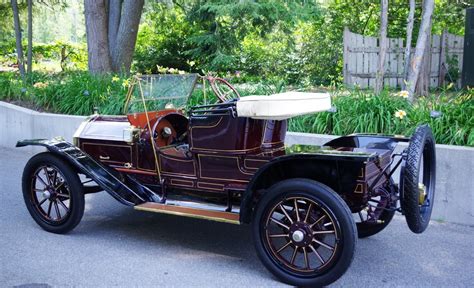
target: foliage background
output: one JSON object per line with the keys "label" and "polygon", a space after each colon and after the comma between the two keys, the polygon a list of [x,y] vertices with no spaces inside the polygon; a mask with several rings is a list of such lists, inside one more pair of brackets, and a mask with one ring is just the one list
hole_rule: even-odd
{"label": "foliage background", "polygon": [[[282,1],[268,0],[254,1],[196,0],[194,1],[175,1],[163,3],[151,3],[144,15],[144,23],[140,29],[135,61],[135,70],[142,73],[157,72],[157,66],[174,68],[191,71],[213,71],[223,75],[233,75],[237,70],[244,81],[266,78],[279,78],[289,82],[304,85],[328,85],[342,82],[342,45],[343,31],[346,26],[353,32],[377,37],[379,30],[380,0],[351,1],[347,0],[323,1]],[[454,34],[462,35],[464,31],[464,9],[470,5],[463,1],[437,0],[433,18],[433,33],[440,34],[445,29]],[[408,1],[389,1],[388,37],[406,38],[406,20],[408,13]],[[418,33],[421,15],[421,1],[417,1],[414,28],[414,35]],[[413,46],[417,40],[414,36]]]}
{"label": "foliage background", "polygon": [[[237,86],[242,95],[268,94],[288,90],[312,91],[329,89],[338,112],[332,113],[326,112],[290,119],[289,129],[294,131],[342,135],[357,132],[365,132],[410,135],[417,124],[428,123],[432,126],[438,143],[474,146],[474,90],[456,92],[446,87],[412,104],[387,90],[378,98],[371,91],[345,90],[342,86],[342,42],[344,26],[359,34],[377,36],[379,28],[380,0],[323,0],[317,1],[297,0],[289,1],[279,0],[239,1],[217,0],[152,0],[146,1],[136,45],[132,73],[196,72],[203,74],[211,73],[226,77]],[[33,40],[33,73],[24,83],[15,72],[0,72],[0,99],[43,111],[83,115],[91,114],[96,106],[104,114],[120,114],[127,87],[127,75],[108,75],[94,76],[87,73],[87,57],[83,8],[83,1],[45,0],[34,2]],[[462,35],[464,31],[464,9],[474,2],[457,0],[435,0],[432,33],[439,34],[445,29],[454,34]],[[0,2],[0,29],[0,69],[15,70],[15,43],[10,2]],[[408,1],[389,1],[388,37],[405,38]],[[26,36],[26,1],[19,0],[20,18]],[[417,36],[421,12],[421,0],[417,0],[414,31]],[[198,89],[190,101],[190,105],[202,103],[204,94]],[[400,119],[394,116],[398,110],[406,111],[407,117]],[[435,119],[430,117],[431,111],[440,111],[442,116]]]}

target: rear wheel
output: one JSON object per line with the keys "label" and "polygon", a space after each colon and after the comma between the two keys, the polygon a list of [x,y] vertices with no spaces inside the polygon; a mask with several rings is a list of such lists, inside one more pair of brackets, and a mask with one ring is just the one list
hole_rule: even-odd
{"label": "rear wheel", "polygon": [[82,184],[76,172],[71,168],[69,164],[62,159],[48,152],[35,155],[30,159],[26,165],[23,173],[22,184],[23,195],[26,206],[30,214],[37,224],[41,226],[44,230],[55,233],[65,233],[73,229],[80,221],[83,215],[84,209],[84,196],[82,188]]}
{"label": "rear wheel", "polygon": [[343,275],[352,262],[357,238],[355,225],[349,209],[343,200],[330,188],[315,181],[304,179],[289,179],[276,184],[269,189],[263,196],[256,209],[253,225],[254,241],[257,253],[266,268],[282,281],[291,285],[300,286],[318,286],[327,285],[335,281]]}

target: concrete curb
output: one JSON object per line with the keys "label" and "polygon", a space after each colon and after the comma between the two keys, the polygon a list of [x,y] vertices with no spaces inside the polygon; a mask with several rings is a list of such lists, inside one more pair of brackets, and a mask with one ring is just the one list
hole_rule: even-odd
{"label": "concrete curb", "polygon": [[[432,219],[436,220],[474,226],[474,148],[461,146],[441,145],[436,145],[437,155],[437,177],[435,202]],[[87,117],[45,113],[41,113],[0,101],[0,147],[13,148],[18,140],[40,138],[51,138],[57,136],[62,136],[71,142],[73,134],[80,124]],[[338,136],[289,132],[286,139],[286,144],[304,144],[321,145]],[[23,148],[30,153],[36,153],[44,150],[39,147]],[[398,150],[404,149],[403,145],[399,145]],[[396,172],[394,181],[398,181]]]}
{"label": "concrete curb", "polygon": [[[71,141],[74,133],[77,128],[86,118],[85,116],[77,116],[58,114],[44,113],[38,112],[8,103],[0,101],[0,147],[6,147],[10,148],[15,147],[16,142],[23,139],[52,138],[58,136],[63,136],[66,140]],[[40,147],[30,147],[25,149],[32,152],[42,151]]]}

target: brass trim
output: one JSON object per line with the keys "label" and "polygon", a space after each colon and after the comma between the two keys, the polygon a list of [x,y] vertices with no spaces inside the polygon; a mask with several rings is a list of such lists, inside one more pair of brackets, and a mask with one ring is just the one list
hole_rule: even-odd
{"label": "brass trim", "polygon": [[[171,179],[170,181],[170,185],[182,186],[187,187],[194,187],[194,182],[190,180],[175,179]],[[178,183],[178,182],[182,182],[183,183]]]}
{"label": "brass trim", "polygon": [[189,129],[191,130],[197,128],[206,129],[210,128],[214,128],[218,126],[222,120],[223,120],[224,116],[221,116],[219,120],[218,119],[217,123],[211,126],[194,126]]}
{"label": "brass trim", "polygon": [[262,142],[262,146],[264,144],[268,144],[272,145],[277,144],[284,144],[284,141],[277,141],[275,142]]}
{"label": "brass trim", "polygon": [[[110,144],[93,143],[89,142],[83,142],[82,144],[81,142],[82,149],[83,151],[87,150],[85,148],[86,145],[101,146],[116,147],[123,148],[127,148],[129,149],[130,157],[130,161],[133,161],[132,145],[128,145]],[[127,162],[121,161],[119,161],[100,159],[102,157],[99,154],[99,158],[101,161],[102,162],[115,163],[122,164],[122,165]]]}
{"label": "brass trim", "polygon": [[159,153],[159,157],[164,157],[162,158],[170,159],[174,161],[188,162],[192,162],[195,160],[191,159],[177,159],[170,156],[164,155],[166,154]]}
{"label": "brass trim", "polygon": [[156,145],[154,140],[152,136],[153,136],[153,132],[150,123],[150,121],[145,100],[143,90],[141,83],[141,79],[137,76],[136,75],[133,79],[135,83],[134,83],[129,86],[129,90],[127,94],[126,103],[126,107],[128,107],[128,104],[131,99],[132,92],[133,92],[132,88],[137,82],[139,88],[143,105],[145,115],[147,122],[148,131],[150,136],[150,141],[152,148],[155,164],[155,171],[158,177],[158,179],[161,184],[161,176],[159,159],[157,155],[157,150],[155,146]]}
{"label": "brass trim", "polygon": [[[224,184],[213,183],[205,182],[197,182],[197,188],[213,190],[218,191],[224,191]],[[203,187],[201,186],[204,185],[208,185],[212,186],[212,185],[221,187],[220,188]]]}
{"label": "brass trim", "polygon": [[204,148],[194,147],[193,145],[192,149],[195,150],[211,151],[226,152],[246,152],[256,150],[262,149],[261,148],[260,146],[253,148],[246,149],[240,150],[232,150],[212,149]]}
{"label": "brass trim", "polygon": [[240,160],[238,156],[224,156],[218,155],[220,156],[210,155],[202,154],[198,154],[198,158],[202,156],[203,157],[223,158],[227,158],[236,159],[237,165],[237,167],[240,173],[248,175],[254,175],[254,173],[246,172],[241,168],[240,164]]}
{"label": "brass trim", "polygon": [[[183,174],[166,171],[161,169],[162,164],[161,161],[159,161],[161,174],[165,175],[166,174],[174,175],[187,176],[196,176],[196,165],[194,160],[187,160],[177,159],[169,157],[164,156],[159,152],[158,154],[159,158],[162,157],[167,159],[185,162],[193,162],[193,167],[194,173],[192,174]],[[137,165],[137,169],[139,169],[145,171],[154,172],[155,175],[157,171],[144,168]],[[138,164],[138,159],[137,162]]]}
{"label": "brass trim", "polygon": [[179,206],[174,206],[163,204],[147,202],[142,204],[134,206],[135,210],[147,211],[151,212],[183,216],[194,218],[210,220],[227,223],[236,224],[240,224],[239,218],[239,214],[235,213],[220,211],[205,210],[203,209],[187,207]]}
{"label": "brass trim", "polygon": [[[130,145],[110,144],[95,143],[89,142],[84,142],[83,141],[82,146],[87,145],[105,146],[116,147],[125,147],[130,149],[130,151],[133,145]],[[113,142],[112,140],[111,142]]]}
{"label": "brass trim", "polygon": [[[193,139],[194,138],[192,134],[193,132],[192,130],[196,128],[202,128],[200,129],[209,128],[213,128],[217,127],[225,116],[221,116],[221,117],[217,123],[218,124],[216,124],[212,126],[199,126],[191,127],[190,130],[190,149],[195,150],[211,151],[226,152],[244,152],[256,150],[261,149],[261,147],[259,146],[254,148],[238,150],[222,149],[213,149],[196,147],[194,144]],[[264,128],[262,134],[263,134],[265,130]],[[261,142],[262,144],[262,139]]]}
{"label": "brass trim", "polygon": [[359,183],[356,185],[356,189],[355,187],[354,193],[358,193],[359,194],[364,192],[364,184],[360,183]]}
{"label": "brass trim", "polygon": [[244,159],[243,164],[245,165],[243,165],[245,169],[252,170],[257,170],[261,168],[262,167],[251,167],[247,166],[246,162],[249,161],[263,162],[268,163],[269,161],[269,160],[253,159],[246,159],[248,158]]}
{"label": "brass trim", "polygon": [[[188,162],[186,163],[192,162],[193,166],[193,170],[192,174],[178,173],[170,171],[164,170],[163,171],[163,167],[160,166],[160,169],[162,173],[177,175],[190,176],[196,176],[196,165],[194,160],[193,159],[189,160],[184,160],[176,159],[169,157],[164,156],[161,154],[159,154],[159,157],[164,157],[162,158],[173,160],[171,161],[175,161]],[[160,165],[162,165],[162,163],[160,160]]]}
{"label": "brass trim", "polygon": [[142,174],[152,176],[156,176],[156,172],[142,171],[143,170],[134,169],[130,169],[122,167],[113,167],[118,171],[130,173]]}
{"label": "brass trim", "polygon": [[220,156],[220,155],[216,157],[215,155],[198,154],[199,168],[199,174],[200,178],[207,179],[215,180],[232,181],[248,183],[250,181],[248,180],[234,179],[224,178],[220,178],[206,177],[202,175],[202,168],[201,157],[223,158],[232,158],[237,160],[237,165],[238,169],[242,174],[246,174],[251,176],[255,174],[253,173],[246,173],[242,172],[240,167],[239,160],[237,156]]}
{"label": "brass trim", "polygon": [[100,160],[100,162],[111,164],[117,164],[122,165],[127,162],[120,161],[106,160]]}

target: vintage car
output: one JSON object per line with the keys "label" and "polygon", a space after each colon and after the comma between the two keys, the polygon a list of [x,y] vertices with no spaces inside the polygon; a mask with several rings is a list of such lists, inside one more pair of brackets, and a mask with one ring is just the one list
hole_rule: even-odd
{"label": "vintage car", "polygon": [[[22,185],[24,199],[30,215],[43,229],[55,233],[66,233],[75,227],[84,215],[84,194],[105,191],[122,203],[140,210],[200,218],[236,224],[251,224],[255,248],[259,257],[268,270],[283,282],[298,286],[318,286],[330,284],[342,276],[352,263],[357,239],[374,235],[388,225],[396,211],[404,213],[410,230],[420,234],[427,228],[431,215],[435,190],[435,142],[429,126],[418,126],[411,137],[356,134],[336,138],[322,146],[306,145],[284,146],[288,118],[331,109],[330,96],[326,93],[287,92],[274,95],[241,97],[229,83],[220,78],[206,77],[203,82],[204,98],[207,102],[205,84],[209,83],[218,99],[217,103],[196,105],[185,111],[187,99],[196,85],[198,75],[152,75],[135,78],[128,92],[123,116],[91,115],[75,132],[73,144],[62,139],[18,141],[17,146],[44,145],[48,150],[31,158],[24,169]],[[409,142],[400,154],[393,151],[399,142]],[[395,171],[400,171],[400,183],[396,185],[392,177]]]}

